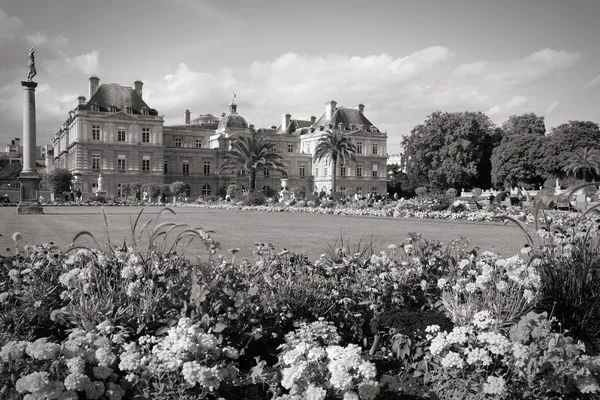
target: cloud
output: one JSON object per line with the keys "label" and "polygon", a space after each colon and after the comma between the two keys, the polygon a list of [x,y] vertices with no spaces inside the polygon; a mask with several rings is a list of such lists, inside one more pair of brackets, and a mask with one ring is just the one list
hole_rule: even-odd
{"label": "cloud", "polygon": [[550,103],[546,109],[545,112],[546,115],[552,114],[556,108],[557,108],[560,103],[559,101],[554,101]]}
{"label": "cloud", "polygon": [[68,38],[66,38],[63,34],[59,34],[52,42],[59,46],[67,46],[69,42]]}
{"label": "cloud", "polygon": [[19,18],[15,17],[9,17],[6,12],[0,9],[0,43],[5,40],[12,39],[15,31],[19,29],[23,24],[23,23]]}
{"label": "cloud", "polygon": [[585,89],[592,89],[598,87],[600,84],[600,75],[597,76],[591,80],[585,83],[584,83],[582,87]]}
{"label": "cloud", "polygon": [[487,65],[488,65],[488,61],[481,61],[468,64],[462,64],[456,67],[453,72],[454,74],[462,76],[474,75],[478,75],[482,73]]}
{"label": "cloud", "polygon": [[85,53],[71,58],[64,55],[59,59],[49,60],[45,62],[45,67],[46,71],[49,76],[60,76],[69,74],[73,72],[79,72],[87,75],[100,73],[100,52],[97,50],[92,50],[91,52]]}
{"label": "cloud", "polygon": [[42,44],[47,42],[48,40],[47,36],[41,32],[37,32],[34,34],[25,36],[26,40],[33,46],[38,46]]}
{"label": "cloud", "polygon": [[518,95],[513,97],[506,102],[502,104],[496,105],[488,109],[485,113],[490,116],[502,115],[517,109],[523,105],[528,102],[528,98],[526,96]]}
{"label": "cloud", "polygon": [[500,84],[517,85],[533,82],[554,77],[560,72],[573,66],[581,60],[581,55],[577,53],[570,53],[566,51],[558,51],[547,48],[520,59],[512,60],[505,62],[498,62],[490,66],[491,71],[487,76],[487,80]]}

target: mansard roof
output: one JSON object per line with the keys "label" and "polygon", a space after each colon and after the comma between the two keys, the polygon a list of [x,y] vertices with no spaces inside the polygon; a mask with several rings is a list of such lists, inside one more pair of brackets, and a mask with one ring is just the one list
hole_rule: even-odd
{"label": "mansard roof", "polygon": [[358,129],[362,124],[365,130],[369,131],[373,125],[358,109],[343,107],[339,107],[332,113],[331,119],[327,119],[325,112],[312,126],[312,128],[317,128],[324,125],[326,127],[331,124],[336,128],[337,128],[341,122],[345,128],[349,129],[351,125],[355,125]]}
{"label": "mansard roof", "polygon": [[120,111],[124,111],[128,107],[132,108],[132,114],[143,114],[142,110],[145,108],[149,110],[149,115],[158,115],[157,111],[150,108],[134,89],[130,87],[114,84],[102,84],[87,103],[78,105],[78,110],[91,110],[91,105],[97,105],[100,111],[109,111],[110,106],[115,106]]}
{"label": "mansard roof", "polygon": [[311,125],[311,121],[307,120],[291,119],[290,123],[287,127],[279,126],[276,131],[277,134],[292,134],[297,133],[295,134],[301,133],[296,131],[302,131],[302,128],[309,128]]}

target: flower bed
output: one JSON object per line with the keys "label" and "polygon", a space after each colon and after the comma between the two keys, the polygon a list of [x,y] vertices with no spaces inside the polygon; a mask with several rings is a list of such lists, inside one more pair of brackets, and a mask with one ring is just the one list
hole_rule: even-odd
{"label": "flower bed", "polygon": [[[519,399],[592,398],[599,391],[600,351],[598,287],[600,283],[600,237],[596,220],[587,216],[566,231],[549,226],[539,232],[540,238],[516,256],[504,259],[492,253],[469,248],[460,240],[444,245],[415,234],[375,255],[341,248],[324,254],[313,264],[302,254],[276,250],[270,244],[256,244],[253,260],[235,261],[236,249],[230,249],[228,255],[219,255],[219,244],[206,232],[166,223],[147,224],[135,231],[129,242],[102,250],[76,246],[64,251],[51,244],[20,247],[20,234],[13,235],[15,250],[0,258],[0,390],[7,399],[193,399],[384,399],[412,395],[420,398]],[[136,240],[148,231],[149,244],[142,248]],[[195,248],[201,258],[189,253]]]}

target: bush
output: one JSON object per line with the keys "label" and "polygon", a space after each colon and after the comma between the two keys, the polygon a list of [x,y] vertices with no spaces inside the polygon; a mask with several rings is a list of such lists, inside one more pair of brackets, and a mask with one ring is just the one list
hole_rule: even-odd
{"label": "bush", "polygon": [[304,187],[292,187],[291,189],[290,187],[290,192],[293,193],[297,201],[298,200],[304,200],[306,196],[306,189],[305,191]]}
{"label": "bush", "polygon": [[453,188],[449,188],[446,192],[446,195],[449,197],[453,198],[457,197],[457,190]]}
{"label": "bush", "polygon": [[49,185],[54,194],[59,194],[63,192],[70,191],[71,183],[73,176],[71,172],[65,169],[58,168],[51,171],[47,176],[48,185]]}
{"label": "bush", "polygon": [[178,181],[177,181],[170,184],[170,191],[172,195],[172,196],[176,197],[185,193],[186,188],[186,184],[182,182]]}
{"label": "bush", "polygon": [[243,194],[243,190],[241,186],[236,184],[232,184],[228,186],[226,193],[232,199],[240,198]]}
{"label": "bush", "polygon": [[227,193],[227,188],[223,187],[219,187],[216,191],[215,196],[220,199],[224,199],[228,192]]}
{"label": "bush", "polygon": [[249,192],[244,195],[242,202],[243,200],[243,205],[252,206],[264,205],[266,201],[266,199],[262,192],[256,191],[252,192]]}
{"label": "bush", "polygon": [[145,190],[147,192],[149,199],[158,198],[161,192],[162,187],[163,186],[158,184],[152,183],[144,183],[141,188],[142,192]]}
{"label": "bush", "polygon": [[428,189],[425,187],[419,187],[415,188],[415,194],[418,196],[422,196],[428,193]]}
{"label": "bush", "polygon": [[307,202],[307,206],[309,202],[312,202],[313,206],[319,206],[321,203],[321,199],[319,195],[313,193],[309,193],[311,194],[306,195],[305,199]]}

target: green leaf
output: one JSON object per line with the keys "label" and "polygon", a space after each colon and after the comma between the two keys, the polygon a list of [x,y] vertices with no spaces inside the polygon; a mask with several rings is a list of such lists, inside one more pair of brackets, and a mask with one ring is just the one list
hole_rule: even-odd
{"label": "green leaf", "polygon": [[220,323],[217,323],[212,331],[214,332],[212,333],[219,333],[221,332],[229,326],[223,323],[219,322]]}
{"label": "green leaf", "polygon": [[169,326],[163,326],[159,328],[155,331],[155,336],[160,336],[166,334],[169,330],[170,329]]}

